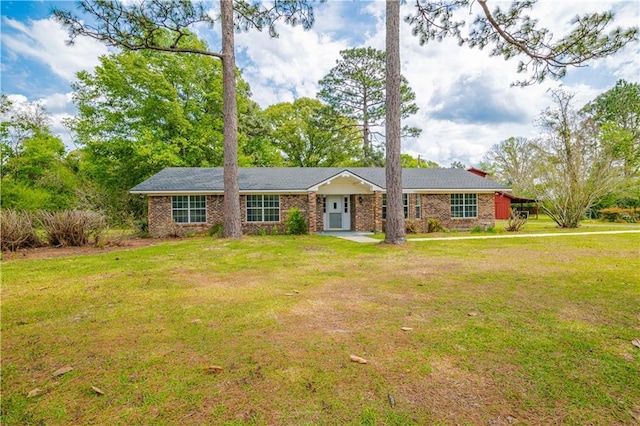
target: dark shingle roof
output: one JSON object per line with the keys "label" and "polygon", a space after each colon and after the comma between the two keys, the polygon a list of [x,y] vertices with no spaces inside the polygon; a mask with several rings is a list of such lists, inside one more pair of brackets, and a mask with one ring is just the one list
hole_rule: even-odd
{"label": "dark shingle roof", "polygon": [[[385,190],[385,168],[376,168],[346,167],[348,168],[238,168],[239,191],[249,192],[254,191],[277,191],[288,192],[305,191],[343,172],[347,172],[357,176]],[[131,189],[131,193],[212,192],[223,192],[223,168],[167,168]],[[403,170],[403,188],[407,190],[433,190],[437,191],[448,190],[503,191],[509,188],[462,169],[435,169],[412,168]]]}

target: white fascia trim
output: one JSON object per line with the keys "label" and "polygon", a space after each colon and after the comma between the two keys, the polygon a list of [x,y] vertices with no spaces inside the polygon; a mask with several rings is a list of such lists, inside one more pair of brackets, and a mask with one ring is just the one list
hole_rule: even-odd
{"label": "white fascia trim", "polygon": [[[197,191],[129,191],[130,194],[138,194],[156,196],[188,195],[223,195],[225,191]],[[238,192],[243,195],[248,194],[263,194],[267,193],[278,194],[306,194],[309,192],[306,190],[256,190],[248,191],[242,190]]]}
{"label": "white fascia trim", "polygon": [[[463,189],[458,188],[454,189],[403,189],[403,193],[414,194],[414,193],[419,194],[482,194],[500,192],[506,192],[505,190],[493,189]],[[382,193],[388,193],[385,189]]]}
{"label": "white fascia trim", "polygon": [[289,194],[306,194],[310,191],[306,190],[253,190],[249,191],[245,190],[241,190],[239,194],[244,194],[249,195],[256,194],[256,195],[268,193],[275,194],[280,194],[284,195]]}
{"label": "white fascia trim", "polygon": [[370,191],[380,191],[383,189],[376,185],[348,171],[344,171],[340,173],[329,178],[324,181],[320,182],[313,186],[307,189],[308,191],[317,192],[320,186],[330,184],[334,179],[342,177],[349,178],[359,181],[359,184],[366,185],[370,186]]}
{"label": "white fascia trim", "polygon": [[197,191],[192,191],[129,191],[130,194],[137,194],[157,196],[162,196],[183,195],[219,195],[223,194],[223,191]]}

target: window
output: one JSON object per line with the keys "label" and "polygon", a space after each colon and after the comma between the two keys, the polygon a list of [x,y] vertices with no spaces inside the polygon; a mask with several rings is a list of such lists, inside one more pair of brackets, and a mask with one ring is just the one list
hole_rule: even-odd
{"label": "window", "polygon": [[206,223],[206,196],[202,195],[195,196],[172,196],[172,217],[174,222],[179,223]]}
{"label": "window", "polygon": [[477,194],[451,194],[451,218],[473,218],[477,217]]}
{"label": "window", "polygon": [[[408,194],[404,193],[403,194],[403,202],[404,218],[407,219],[408,217],[408,213],[409,209],[408,204]],[[387,208],[386,194],[382,194],[382,219],[385,220],[386,218]]]}
{"label": "window", "polygon": [[416,194],[416,200],[415,213],[415,217],[416,219],[420,219],[421,217],[421,198],[420,194]]}
{"label": "window", "polygon": [[280,210],[279,195],[247,195],[246,200],[246,208],[247,222],[280,222]]}

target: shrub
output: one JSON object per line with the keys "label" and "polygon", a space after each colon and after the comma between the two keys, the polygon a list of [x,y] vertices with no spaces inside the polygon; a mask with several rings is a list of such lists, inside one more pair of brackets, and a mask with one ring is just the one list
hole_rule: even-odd
{"label": "shrub", "polygon": [[155,234],[160,238],[179,238],[183,237],[185,233],[183,228],[178,224],[174,222],[170,222],[172,223],[167,223],[160,226],[156,229]]}
{"label": "shrub", "polygon": [[427,222],[427,232],[429,233],[442,232],[446,231],[446,230],[441,224],[440,220],[436,218],[429,218]]}
{"label": "shrub", "polygon": [[288,210],[286,219],[285,220],[285,225],[286,233],[292,235],[298,235],[307,234],[308,230],[306,220],[303,214],[299,209],[294,207]]}
{"label": "shrub", "polygon": [[516,232],[522,230],[527,221],[527,216],[522,214],[512,209],[511,214],[505,227],[505,230],[509,232]]}
{"label": "shrub", "polygon": [[108,246],[121,247],[125,245],[127,240],[130,238],[131,234],[130,230],[120,229],[105,229],[105,231],[96,236],[95,241],[95,245],[99,248],[103,248]]}
{"label": "shrub", "polygon": [[600,214],[602,219],[610,222],[626,223],[635,223],[640,221],[640,209],[628,208],[613,207],[611,208],[607,208],[600,210]]}
{"label": "shrub", "polygon": [[405,229],[407,234],[417,234],[420,230],[419,222],[415,220],[406,220],[405,223]]}
{"label": "shrub", "polygon": [[209,236],[217,238],[221,238],[223,234],[223,223],[221,222],[217,222],[211,226],[207,232]]}
{"label": "shrub", "polygon": [[55,212],[39,211],[36,217],[39,223],[46,233],[47,239],[50,245],[55,247],[66,246],[81,246],[89,244],[91,237],[96,243],[106,226],[106,221],[104,216],[95,212],[75,210],[64,210],[66,211]]}
{"label": "shrub", "polygon": [[133,220],[132,224],[135,231],[138,236],[142,236],[144,237],[149,236],[149,230],[148,221],[145,217],[144,219],[139,219]]}
{"label": "shrub", "polygon": [[5,209],[0,210],[0,249],[14,251],[21,248],[36,247],[43,244],[40,240],[33,225],[33,215],[28,212]]}

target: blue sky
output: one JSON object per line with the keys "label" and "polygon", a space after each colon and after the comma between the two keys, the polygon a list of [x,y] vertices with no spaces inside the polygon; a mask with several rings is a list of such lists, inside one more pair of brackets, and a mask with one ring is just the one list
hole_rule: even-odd
{"label": "blue sky", "polygon": [[[612,86],[621,78],[634,82],[640,81],[640,47],[637,43],[609,58],[592,63],[588,67],[569,70],[567,77],[561,81],[552,80],[526,88],[511,87],[511,83],[522,77],[516,73],[517,62],[489,56],[488,52],[459,47],[454,39],[420,46],[406,23],[401,26],[402,71],[415,92],[420,112],[405,123],[424,129],[420,138],[403,141],[403,151],[448,166],[453,160],[476,166],[490,146],[512,136],[534,137],[537,133],[533,120],[550,104],[549,89],[563,85],[567,90],[575,92],[578,107]],[[250,83],[254,100],[264,107],[303,96],[316,97],[319,81],[335,64],[341,50],[354,47],[371,46],[384,49],[384,1],[342,1],[330,0],[315,7],[316,22],[312,30],[306,32],[301,28],[279,27],[280,38],[271,40],[266,33],[249,32],[236,35],[237,61],[245,79]],[[71,96],[75,72],[92,69],[98,64],[98,56],[110,53],[105,46],[88,39],[81,39],[72,47],[66,46],[66,31],[48,17],[52,7],[74,9],[76,2],[24,1],[1,1],[1,90],[17,102],[42,102],[53,116],[53,129],[72,148],[72,137],[62,126],[63,119],[76,113]],[[627,26],[640,24],[640,0],[540,0],[534,10],[536,16],[559,36],[567,30],[570,19],[579,13],[614,9],[617,25]],[[216,50],[219,44],[218,29],[200,28],[199,33]],[[403,5],[403,14],[407,13],[412,5]],[[489,1],[491,6],[510,2]],[[466,20],[471,22],[477,6]]]}

